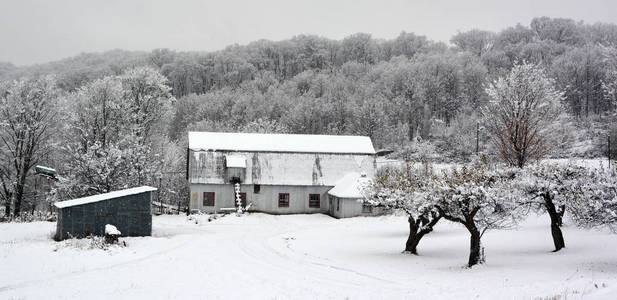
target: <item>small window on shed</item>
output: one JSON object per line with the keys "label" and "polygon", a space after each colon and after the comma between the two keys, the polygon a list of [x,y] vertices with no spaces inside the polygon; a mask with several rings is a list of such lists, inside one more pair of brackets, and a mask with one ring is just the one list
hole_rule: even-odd
{"label": "small window on shed", "polygon": [[215,193],[213,192],[204,192],[203,195],[203,206],[215,206]]}
{"label": "small window on shed", "polygon": [[255,184],[254,187],[254,193],[257,194],[260,192],[260,186],[259,184]]}
{"label": "small window on shed", "polygon": [[362,213],[372,213],[373,209],[374,208],[370,205],[364,204],[363,202],[362,207]]}
{"label": "small window on shed", "polygon": [[279,193],[278,202],[278,207],[289,207],[290,197],[289,198],[289,193]]}
{"label": "small window on shed", "polygon": [[320,208],[320,194],[309,194],[309,208]]}
{"label": "small window on shed", "polygon": [[336,198],[337,202],[337,209],[335,210],[339,211],[340,209],[340,198]]}

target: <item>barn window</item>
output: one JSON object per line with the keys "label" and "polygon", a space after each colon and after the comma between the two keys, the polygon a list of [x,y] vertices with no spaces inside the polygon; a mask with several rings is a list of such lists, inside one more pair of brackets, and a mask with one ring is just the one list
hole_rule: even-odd
{"label": "barn window", "polygon": [[309,194],[309,208],[319,208],[320,206],[320,194]]}
{"label": "barn window", "polygon": [[215,193],[213,192],[204,192],[203,195],[203,206],[214,206],[215,204]]}
{"label": "barn window", "polygon": [[289,207],[290,197],[289,198],[289,193],[279,193],[278,202],[278,207]]}
{"label": "barn window", "polygon": [[370,205],[364,204],[363,202],[362,207],[362,213],[372,213],[373,207]]}
{"label": "barn window", "polygon": [[[240,192],[239,195],[240,195],[242,207],[246,207],[247,201],[247,196],[246,192]],[[237,208],[237,202],[235,198],[234,199],[234,204]]]}
{"label": "barn window", "polygon": [[260,186],[259,184],[255,184],[254,187],[254,193],[257,194],[260,192]]}

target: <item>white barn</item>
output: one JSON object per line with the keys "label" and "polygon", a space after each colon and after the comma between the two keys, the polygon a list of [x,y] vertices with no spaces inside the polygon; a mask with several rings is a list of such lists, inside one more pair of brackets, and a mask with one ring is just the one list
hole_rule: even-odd
{"label": "white barn", "polygon": [[240,196],[244,205],[250,205],[250,210],[275,214],[320,213],[327,213],[335,217],[348,217],[362,215],[370,215],[374,212],[357,201],[361,196],[358,189],[361,182],[366,181],[374,175],[376,167],[376,152],[369,137],[359,136],[306,135],[290,134],[223,133],[218,132],[189,132],[187,176],[190,187],[190,211],[215,212],[235,207],[236,193],[234,184],[240,183]]}

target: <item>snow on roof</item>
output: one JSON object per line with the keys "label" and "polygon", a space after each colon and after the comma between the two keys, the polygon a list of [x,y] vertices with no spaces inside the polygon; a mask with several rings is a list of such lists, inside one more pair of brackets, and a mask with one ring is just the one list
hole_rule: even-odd
{"label": "snow on roof", "polygon": [[227,155],[226,158],[226,166],[229,168],[246,168],[246,158],[242,156],[238,155]]}
{"label": "snow on roof", "polygon": [[125,196],[137,194],[152,191],[158,190],[154,187],[146,186],[139,187],[121,190],[80,198],[65,201],[57,202],[54,205],[58,208],[62,208],[80,205],[102,201]]}
{"label": "snow on roof", "polygon": [[352,171],[351,173],[347,173],[344,177],[339,180],[334,187],[328,191],[330,195],[341,198],[362,198],[364,197],[361,192],[361,190],[365,184],[366,184],[371,180],[364,174],[357,173]]}
{"label": "snow on roof", "polygon": [[316,153],[342,153],[365,154],[376,154],[370,138],[365,136],[346,136],[324,135],[284,134],[237,133],[209,132],[189,132],[188,136],[190,149],[195,151],[214,150],[265,152],[293,152]]}
{"label": "snow on roof", "polygon": [[56,170],[52,168],[47,167],[39,165],[36,165],[35,168],[36,169],[43,171],[45,171],[49,173],[56,173]]}

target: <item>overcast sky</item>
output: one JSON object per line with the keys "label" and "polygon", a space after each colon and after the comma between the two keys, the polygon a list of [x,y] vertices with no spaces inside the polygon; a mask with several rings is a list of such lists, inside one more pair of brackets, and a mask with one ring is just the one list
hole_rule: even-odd
{"label": "overcast sky", "polygon": [[7,61],[19,65],[47,62],[85,52],[101,51],[119,48],[130,50],[150,50],[156,48],[169,48],[179,50],[217,50],[234,43],[243,44],[263,38],[273,40],[286,39],[298,34],[313,34],[338,39],[357,32],[367,32],[378,38],[393,38],[403,31],[425,35],[434,40],[448,41],[455,32],[478,28],[496,31],[519,23],[528,25],[535,16],[566,17],[591,23],[600,22],[617,23],[617,0],[372,0],[325,0],[296,1],[288,0],[178,0],[174,1],[152,0],[0,0],[0,61]]}

